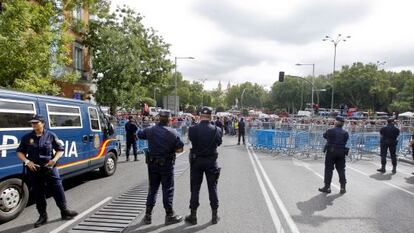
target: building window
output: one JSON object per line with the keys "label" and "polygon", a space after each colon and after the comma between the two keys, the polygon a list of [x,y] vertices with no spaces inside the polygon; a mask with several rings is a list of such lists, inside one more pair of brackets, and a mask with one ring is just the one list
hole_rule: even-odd
{"label": "building window", "polygon": [[80,44],[75,42],[73,48],[73,59],[74,69],[77,71],[82,72],[83,70],[83,46]]}

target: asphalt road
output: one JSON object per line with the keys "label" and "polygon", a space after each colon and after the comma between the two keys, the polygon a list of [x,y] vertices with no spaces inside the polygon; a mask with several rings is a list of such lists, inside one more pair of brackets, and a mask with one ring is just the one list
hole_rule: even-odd
{"label": "asphalt road", "polygon": [[[220,203],[219,214],[222,220],[216,225],[212,225],[208,195],[205,180],[202,187],[198,215],[198,225],[191,226],[183,222],[175,225],[164,226],[165,213],[159,196],[153,215],[153,223],[149,225],[142,225],[143,212],[133,220],[125,232],[319,232],[371,232],[413,232],[414,224],[414,178],[411,174],[414,170],[414,166],[400,163],[397,174],[378,174],[376,170],[379,164],[378,158],[357,160],[347,163],[348,192],[343,195],[339,194],[337,174],[334,174],[332,193],[328,195],[318,193],[317,188],[323,185],[323,159],[297,158],[284,155],[274,155],[253,150],[237,145],[234,137],[225,136],[223,145],[219,149],[219,165],[223,168],[219,183],[219,197]],[[142,160],[138,162],[120,162],[116,174],[107,178],[100,178],[96,172],[65,181],[66,194],[70,207],[80,212],[85,211],[109,197],[115,198],[135,186],[146,183],[147,178],[145,165]],[[51,223],[33,231],[32,226],[37,217],[34,205],[27,207],[22,215],[10,222],[0,225],[0,232],[50,232],[65,223],[59,220],[60,216],[53,199],[48,198],[48,211]],[[178,214],[187,215],[190,195],[189,172],[186,152],[176,160],[180,164],[175,183],[176,187],[175,191],[174,208]],[[84,219],[84,218],[61,230],[65,232]],[[121,157],[121,161],[126,157]]]}

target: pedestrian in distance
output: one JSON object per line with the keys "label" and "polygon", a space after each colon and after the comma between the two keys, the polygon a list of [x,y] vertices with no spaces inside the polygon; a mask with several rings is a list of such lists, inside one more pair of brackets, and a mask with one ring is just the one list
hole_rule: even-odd
{"label": "pedestrian in distance", "polygon": [[348,155],[349,150],[346,146],[349,136],[348,132],[343,129],[344,123],[344,118],[340,116],[336,116],[335,127],[327,130],[323,135],[327,142],[324,148],[325,157],[324,186],[325,187],[319,188],[319,191],[325,193],[331,193],[331,189],[330,187],[332,179],[334,168],[336,168],[339,177],[340,187],[340,193],[342,194],[346,193],[346,184],[347,182],[345,172],[346,155]]}
{"label": "pedestrian in distance", "polygon": [[138,138],[145,140],[148,140],[148,150],[144,150],[148,169],[149,188],[146,205],[146,213],[144,217],[144,224],[152,224],[152,211],[154,206],[155,206],[157,194],[160,184],[162,185],[163,199],[163,204],[166,212],[165,223],[167,225],[177,223],[182,221],[182,216],[176,215],[173,209],[174,183],[174,167],[176,155],[175,153],[182,153],[184,145],[176,131],[168,126],[171,119],[171,113],[168,111],[161,111],[159,114],[159,123],[151,127],[138,131]]}
{"label": "pedestrian in distance", "polygon": [[203,107],[201,111],[201,120],[199,124],[190,128],[189,131],[189,139],[192,143],[192,147],[190,151],[190,187],[191,191],[190,206],[191,214],[185,217],[185,221],[193,225],[197,224],[197,209],[199,206],[199,194],[204,174],[206,176],[210,202],[212,213],[212,223],[217,224],[219,220],[218,213],[219,201],[217,191],[217,186],[221,168],[218,167],[217,160],[218,156],[217,147],[222,144],[222,132],[220,128],[210,124],[212,109],[209,107]]}
{"label": "pedestrian in distance", "polygon": [[384,127],[380,129],[380,136],[381,134],[380,143],[381,167],[381,168],[377,169],[378,172],[385,173],[386,171],[386,162],[387,162],[386,158],[388,150],[389,150],[393,167],[392,172],[394,175],[396,172],[397,162],[396,153],[396,149],[398,142],[398,137],[400,133],[400,131],[394,124],[394,118],[389,118],[387,121],[387,125]]}
{"label": "pedestrian in distance", "polygon": [[137,143],[136,145],[137,137],[137,132],[138,128],[134,119],[133,116],[129,116],[129,121],[125,124],[126,138],[126,161],[129,161],[129,154],[132,146],[135,162],[136,161],[138,161],[137,152]]}
{"label": "pedestrian in distance", "polygon": [[[17,155],[27,168],[27,175],[34,197],[39,217],[33,226],[36,228],[47,223],[48,217],[46,209],[47,205],[46,198],[46,194],[49,190],[53,193],[53,197],[61,213],[62,220],[69,220],[76,216],[78,213],[67,208],[67,205],[61,178],[60,177],[59,172],[55,165],[64,152],[64,143],[60,140],[56,134],[44,128],[45,122],[44,116],[39,115],[35,115],[30,121],[33,131],[23,136],[17,150]],[[56,151],[54,154],[52,150]]]}
{"label": "pedestrian in distance", "polygon": [[238,123],[238,145],[240,145],[240,140],[242,136],[243,145],[244,143],[245,145],[245,123],[243,118],[242,117]]}

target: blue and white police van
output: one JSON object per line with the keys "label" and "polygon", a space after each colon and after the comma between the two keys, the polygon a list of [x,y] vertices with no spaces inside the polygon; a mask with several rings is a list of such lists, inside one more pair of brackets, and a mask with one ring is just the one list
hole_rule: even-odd
{"label": "blue and white police van", "polygon": [[22,136],[32,130],[31,125],[27,122],[36,114],[42,115],[46,118],[45,128],[55,132],[64,143],[65,152],[58,162],[57,166],[63,179],[77,175],[97,169],[105,176],[111,176],[116,170],[117,159],[120,154],[120,142],[115,137],[113,127],[98,106],[82,101],[64,98],[33,94],[0,89],[0,223],[13,219],[21,213],[27,204],[29,196],[29,190],[24,173],[24,166],[15,153]]}

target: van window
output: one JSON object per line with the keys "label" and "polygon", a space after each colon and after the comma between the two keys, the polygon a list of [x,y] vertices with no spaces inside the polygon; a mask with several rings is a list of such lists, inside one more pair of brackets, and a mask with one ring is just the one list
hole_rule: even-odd
{"label": "van window", "polygon": [[96,130],[100,131],[101,130],[99,116],[96,108],[88,108],[90,122],[91,128],[92,130]]}
{"label": "van window", "polygon": [[14,129],[18,128],[25,129],[31,129],[30,124],[27,122],[36,114],[34,102],[14,101],[10,100],[0,99],[0,129],[8,129],[12,128]]}
{"label": "van window", "polygon": [[49,120],[49,125],[51,129],[56,128],[81,128],[82,126],[81,116],[79,107],[71,106],[49,105],[50,104],[47,105]]}

